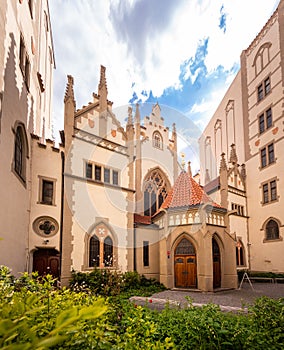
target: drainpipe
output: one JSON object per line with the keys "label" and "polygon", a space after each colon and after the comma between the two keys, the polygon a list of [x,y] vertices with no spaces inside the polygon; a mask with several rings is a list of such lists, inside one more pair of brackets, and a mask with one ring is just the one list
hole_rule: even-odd
{"label": "drainpipe", "polygon": [[137,267],[136,264],[137,266],[136,257],[136,223],[134,223],[134,229],[133,234],[134,232],[133,246],[134,244],[133,251],[133,267],[134,271],[137,271]]}
{"label": "drainpipe", "polygon": [[63,151],[61,151],[61,201],[60,220],[60,236],[59,247],[60,255],[59,274],[59,278],[61,281],[61,276],[62,258],[62,246],[63,228],[63,221],[64,203],[64,175],[65,159],[65,155]]}

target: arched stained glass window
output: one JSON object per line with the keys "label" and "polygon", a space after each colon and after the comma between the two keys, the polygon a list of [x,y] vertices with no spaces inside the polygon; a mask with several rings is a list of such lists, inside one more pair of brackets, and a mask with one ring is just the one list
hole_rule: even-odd
{"label": "arched stained glass window", "polygon": [[158,169],[156,169],[151,172],[147,176],[144,181],[144,215],[149,216],[153,216],[158,209],[160,208],[166,197],[170,186],[166,179],[165,175]]}
{"label": "arched stained glass window", "polygon": [[105,238],[104,243],[104,265],[105,267],[109,267],[113,266],[113,242],[112,240],[109,236]]}
{"label": "arched stained glass window", "polygon": [[90,240],[89,251],[89,267],[99,267],[100,265],[100,243],[98,238],[95,234],[94,236],[92,236]]}
{"label": "arched stained glass window", "polygon": [[195,249],[193,245],[188,239],[184,238],[180,241],[180,242],[176,248],[175,253],[175,255],[195,255]]}

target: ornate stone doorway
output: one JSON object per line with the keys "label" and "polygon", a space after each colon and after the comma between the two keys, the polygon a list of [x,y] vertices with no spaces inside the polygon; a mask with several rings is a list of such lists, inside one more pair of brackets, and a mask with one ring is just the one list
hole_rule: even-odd
{"label": "ornate stone doorway", "polygon": [[175,268],[174,266],[175,278],[175,287],[180,288],[197,288],[197,275],[196,258],[196,254],[195,249],[192,243],[187,239],[183,238],[176,247],[175,252],[174,262]]}

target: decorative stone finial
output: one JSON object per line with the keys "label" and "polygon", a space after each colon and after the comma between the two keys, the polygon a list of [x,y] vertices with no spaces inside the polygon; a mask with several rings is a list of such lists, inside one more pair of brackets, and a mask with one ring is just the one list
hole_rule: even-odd
{"label": "decorative stone finial", "polygon": [[140,124],[140,116],[139,103],[136,103],[135,118],[135,123]]}
{"label": "decorative stone finial", "polygon": [[183,153],[181,153],[181,159],[182,157],[181,164],[182,168],[184,171],[185,163],[185,154]]}
{"label": "decorative stone finial", "polygon": [[189,162],[188,160],[188,174],[191,178],[192,177],[191,164],[190,160]]}
{"label": "decorative stone finial", "polygon": [[127,125],[132,125],[133,123],[132,112],[132,108],[130,105],[128,108],[128,116]]}
{"label": "decorative stone finial", "polygon": [[220,171],[223,170],[227,170],[227,167],[225,158],[225,154],[224,151],[221,155],[220,170]]}
{"label": "decorative stone finial", "polygon": [[241,167],[241,175],[244,180],[246,177],[246,169],[245,164],[242,164]]}
{"label": "decorative stone finial", "polygon": [[237,164],[238,160],[235,147],[235,144],[233,144],[231,145],[230,160],[229,160],[233,165],[236,164]]}
{"label": "decorative stone finial", "polygon": [[74,79],[71,75],[67,75],[67,79],[68,79],[66,87],[64,99],[64,103],[66,103],[69,99],[73,102],[74,106],[75,109],[76,107],[75,108],[76,105],[74,95],[74,88],[73,90],[74,83]]}
{"label": "decorative stone finial", "polygon": [[101,65],[100,74],[100,81],[98,87],[99,102],[100,108],[100,112],[107,110],[107,96],[108,92],[107,88],[106,77],[105,75],[106,69],[105,67]]}

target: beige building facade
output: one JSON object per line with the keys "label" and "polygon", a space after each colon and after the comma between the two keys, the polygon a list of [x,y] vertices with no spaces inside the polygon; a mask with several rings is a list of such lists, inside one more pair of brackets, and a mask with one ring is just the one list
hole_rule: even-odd
{"label": "beige building facade", "polygon": [[3,78],[0,82],[0,170],[2,186],[0,192],[3,205],[0,250],[0,264],[9,266],[15,276],[25,271],[38,271],[40,275],[51,273],[67,286],[73,270],[88,272],[95,268],[125,271],[136,271],[148,277],[155,278],[170,288],[190,288],[206,291],[237,287],[237,267],[255,271],[284,272],[283,255],[283,213],[281,209],[283,193],[283,157],[280,151],[283,147],[283,37],[284,31],[283,12],[284,0],[280,1],[279,7],[250,46],[241,56],[241,68],[200,139],[201,174],[197,184],[191,173],[190,164],[178,164],[176,125],[165,126],[163,111],[157,102],[147,117],[141,118],[139,105],[127,108],[125,125],[121,125],[113,110],[113,103],[109,101],[105,67],[101,66],[98,88],[87,105],[77,110],[74,79],[69,75],[64,98],[64,131],[60,131],[61,143],[57,148],[51,138],[51,116],[52,72],[55,67],[49,14],[47,1],[1,1],[1,37],[0,66]]}
{"label": "beige building facade", "polygon": [[[37,142],[48,148],[45,139],[51,139],[51,110],[53,78],[53,71],[55,67],[48,1],[3,0],[0,4],[0,143],[0,174],[1,182],[0,195],[2,208],[0,215],[2,226],[0,233],[0,263],[9,266],[15,275],[31,269],[33,251],[42,244],[42,235],[40,240],[35,238],[35,234],[31,227],[36,215],[45,216],[56,215],[43,203],[40,210],[36,209],[40,200],[32,191],[39,190],[39,179],[49,173],[50,178],[57,178],[57,174],[50,174],[50,164],[44,163],[45,156],[39,152]],[[59,237],[57,242],[52,245],[59,247]]]}
{"label": "beige building facade", "polygon": [[[282,151],[284,146],[283,74],[284,60],[284,2],[280,1],[279,6],[247,49],[242,52],[240,61],[241,67],[236,77],[200,138],[201,170],[202,183],[207,191],[214,197],[220,197],[221,193],[218,168],[222,152],[230,167],[238,167],[243,180],[239,180],[242,185],[239,189],[239,181],[228,177],[228,210],[235,211],[231,216],[231,233],[235,233],[237,238],[236,254],[239,255],[238,266],[245,267],[252,271],[257,271],[284,273],[283,243],[284,225],[283,198],[283,178],[284,160]],[[233,158],[230,156],[233,148]]]}

